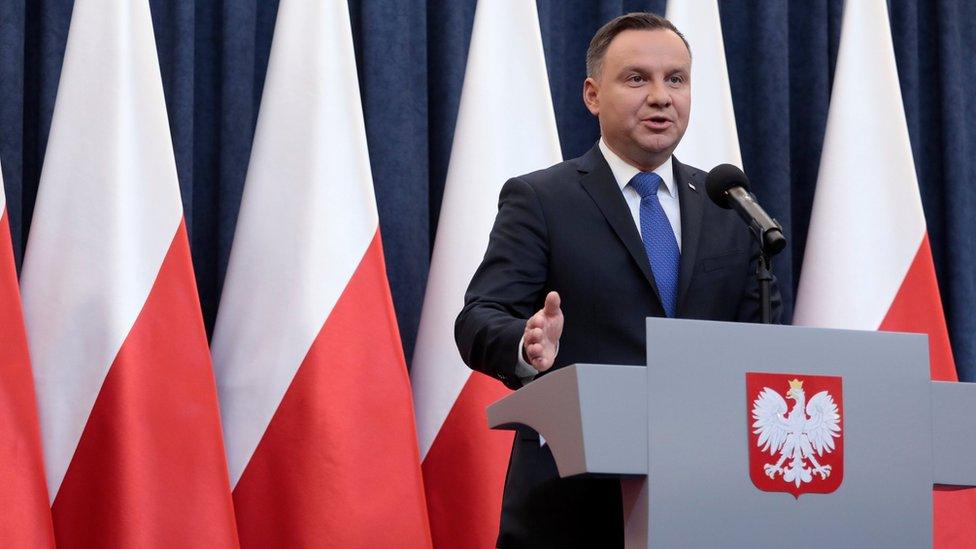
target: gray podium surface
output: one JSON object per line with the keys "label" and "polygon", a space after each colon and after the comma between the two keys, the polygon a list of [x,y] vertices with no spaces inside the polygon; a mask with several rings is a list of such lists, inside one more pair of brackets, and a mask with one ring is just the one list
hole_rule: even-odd
{"label": "gray podium surface", "polygon": [[[560,475],[615,474],[622,478],[627,547],[825,547],[930,547],[932,542],[932,484],[976,485],[976,425],[969,412],[976,404],[976,384],[930,382],[926,336],[919,335],[648,318],[648,366],[574,365],[544,376],[488,408],[489,425],[505,429],[519,423],[535,428],[550,444]],[[842,379],[843,462],[841,483],[832,493],[791,493],[762,491],[754,485],[749,474],[750,406],[746,391],[746,372],[838,376]]]}

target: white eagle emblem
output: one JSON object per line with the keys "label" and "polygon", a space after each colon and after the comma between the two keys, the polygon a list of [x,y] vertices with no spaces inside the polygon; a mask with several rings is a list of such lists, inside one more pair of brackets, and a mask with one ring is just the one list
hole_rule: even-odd
{"label": "white eagle emblem", "polygon": [[[824,480],[831,474],[831,466],[818,463],[817,457],[833,451],[835,447],[834,438],[841,436],[840,416],[833,398],[827,391],[819,391],[807,403],[802,381],[795,379],[789,381],[790,388],[785,397],[796,401],[787,415],[787,402],[779,393],[765,386],[753,403],[752,412],[754,434],[759,435],[757,443],[763,453],[769,451],[770,455],[780,454],[775,464],[766,463],[763,468],[766,475],[772,479],[781,474],[786,483],[794,483],[797,488],[803,483],[811,482],[815,473]],[[783,464],[788,458],[789,462],[785,468]]]}

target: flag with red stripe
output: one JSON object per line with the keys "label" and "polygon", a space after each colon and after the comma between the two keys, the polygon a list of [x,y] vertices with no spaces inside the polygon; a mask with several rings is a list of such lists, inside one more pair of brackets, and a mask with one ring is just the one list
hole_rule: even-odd
{"label": "flag with red stripe", "polygon": [[44,473],[36,402],[15,266],[2,177],[0,177],[0,501],[4,502],[4,510],[0,515],[0,547],[54,547],[52,522]]}
{"label": "flag with red stripe", "polygon": [[280,1],[267,74],[244,192],[212,344],[240,540],[244,547],[429,547],[431,543],[417,446],[409,381],[385,272],[347,2]]}
{"label": "flag with red stripe", "polygon": [[[411,372],[424,477],[434,543],[439,547],[494,547],[498,531],[503,486],[513,435],[488,430],[485,408],[508,392],[500,382],[473,372],[463,364],[454,341],[453,321],[462,307],[464,291],[485,251],[502,184],[510,177],[552,165],[562,160],[560,150],[535,3],[518,0],[478,1],[445,189]],[[512,361],[517,359],[517,349],[512,348]]]}
{"label": "flag with red stripe", "polygon": [[193,274],[149,6],[146,1],[75,0],[55,107],[22,274],[24,311],[36,382],[47,479],[57,543],[66,546],[157,547],[234,547],[237,541],[213,375]]}
{"label": "flag with red stripe", "polygon": [[[935,380],[953,381],[957,379],[934,269],[899,84],[885,0],[865,0],[846,3],[820,170],[797,299],[794,324],[866,330],[884,330],[926,333],[929,337],[931,376]],[[934,495],[934,542],[936,547],[971,547],[976,545],[976,490],[935,490]]]}

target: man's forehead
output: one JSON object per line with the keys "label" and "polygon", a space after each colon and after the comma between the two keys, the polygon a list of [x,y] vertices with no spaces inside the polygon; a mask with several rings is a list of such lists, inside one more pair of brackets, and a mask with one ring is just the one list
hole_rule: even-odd
{"label": "man's forehead", "polygon": [[691,59],[690,53],[681,37],[669,29],[628,29],[615,36],[608,46],[604,58],[625,58],[636,57],[641,59],[651,57],[658,58],[672,62],[690,65]]}

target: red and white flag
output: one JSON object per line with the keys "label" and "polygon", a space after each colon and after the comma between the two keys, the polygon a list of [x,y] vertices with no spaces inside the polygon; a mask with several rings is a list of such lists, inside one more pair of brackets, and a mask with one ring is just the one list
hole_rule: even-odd
{"label": "red and white flag", "polygon": [[100,547],[234,547],[237,542],[214,380],[193,274],[149,6],[147,1],[75,0],[38,196],[22,272],[24,312],[36,381],[48,487],[58,545]]}
{"label": "red and white flag", "polygon": [[442,547],[493,547],[497,538],[503,486],[513,435],[488,430],[485,407],[509,392],[499,381],[473,372],[463,364],[454,341],[454,319],[463,306],[463,294],[485,251],[501,188],[507,178],[558,163],[561,156],[535,3],[518,0],[478,1],[444,194],[411,373],[426,491],[435,546]]}
{"label": "red and white flag", "polygon": [[2,180],[0,175],[0,501],[5,506],[0,516],[0,546],[13,548],[54,547],[54,540],[47,488],[45,481],[35,394],[19,292]]}
{"label": "red and white flag", "polygon": [[[802,325],[867,330],[918,332],[928,334],[932,379],[953,381],[957,379],[934,269],[898,79],[885,0],[859,0],[846,3],[824,145],[793,323]],[[936,547],[976,546],[976,490],[934,491]]]}
{"label": "red and white flag", "polygon": [[408,378],[384,264],[347,3],[283,0],[280,4],[248,172],[212,344],[236,514],[243,547],[430,547],[430,540]]}

